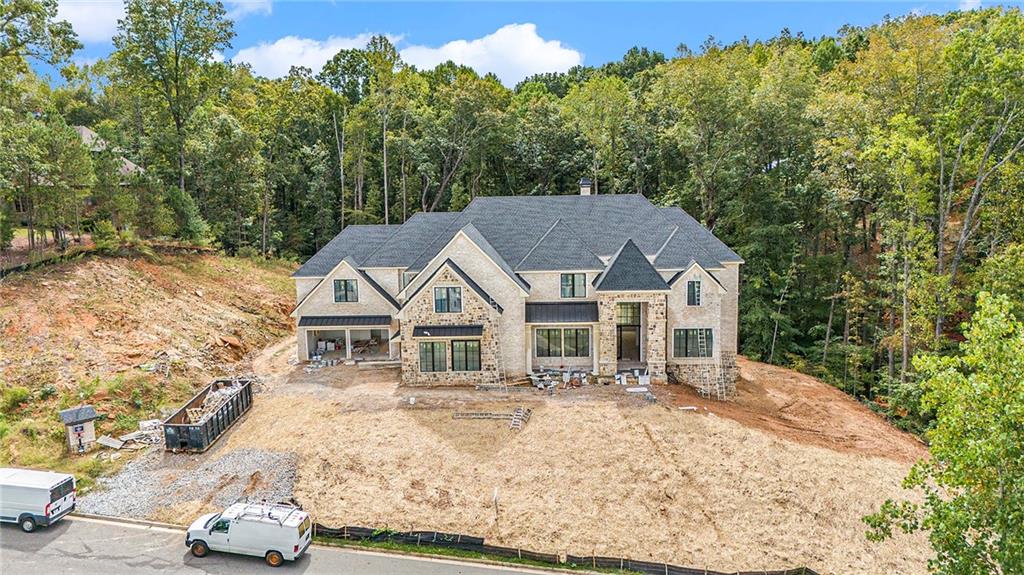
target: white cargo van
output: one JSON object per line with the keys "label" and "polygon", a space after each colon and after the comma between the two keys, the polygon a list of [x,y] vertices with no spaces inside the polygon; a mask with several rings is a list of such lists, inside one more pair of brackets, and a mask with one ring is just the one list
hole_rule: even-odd
{"label": "white cargo van", "polygon": [[23,531],[32,532],[39,526],[50,526],[75,508],[76,498],[76,484],[73,475],[54,472],[12,468],[0,468],[0,521],[18,523]]}
{"label": "white cargo van", "polygon": [[187,532],[185,543],[195,557],[205,557],[210,550],[264,557],[268,565],[275,567],[280,566],[285,560],[292,561],[301,556],[311,543],[312,526],[309,514],[293,506],[264,504],[236,503],[221,512],[201,516],[191,524]]}

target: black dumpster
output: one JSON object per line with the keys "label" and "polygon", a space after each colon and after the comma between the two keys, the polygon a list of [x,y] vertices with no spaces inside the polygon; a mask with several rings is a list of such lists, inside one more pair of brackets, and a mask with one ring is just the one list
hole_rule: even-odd
{"label": "black dumpster", "polygon": [[252,406],[252,379],[224,379],[215,381],[202,390],[180,409],[164,421],[165,449],[170,451],[204,452],[239,418]]}

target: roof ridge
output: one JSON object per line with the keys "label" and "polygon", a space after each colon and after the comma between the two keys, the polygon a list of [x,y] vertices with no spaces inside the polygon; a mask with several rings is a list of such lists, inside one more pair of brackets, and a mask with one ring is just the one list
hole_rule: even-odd
{"label": "roof ridge", "polygon": [[520,260],[517,264],[514,269],[518,269],[522,264],[544,240],[561,220],[561,218],[557,218],[539,239],[534,244],[526,254]]}

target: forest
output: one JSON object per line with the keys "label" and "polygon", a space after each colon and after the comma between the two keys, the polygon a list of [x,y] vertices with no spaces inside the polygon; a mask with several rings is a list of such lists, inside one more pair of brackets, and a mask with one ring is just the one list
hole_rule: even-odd
{"label": "forest", "polygon": [[[294,67],[285,78],[265,78],[222,58],[235,32],[222,4],[200,0],[128,0],[109,58],[85,66],[71,62],[78,43],[70,24],[58,21],[56,0],[9,0],[0,5],[0,249],[9,247],[16,229],[26,231],[31,246],[72,242],[85,233],[122,242],[168,239],[207,244],[233,255],[303,260],[349,224],[400,223],[418,211],[459,210],[476,196],[575,194],[580,176],[592,178],[599,194],[641,193],[659,205],[683,207],[743,256],[740,348],[747,356],[816,374],[917,432],[931,424],[911,360],[915,354],[955,354],[980,290],[1007,295],[1017,318],[1024,314],[1024,18],[1020,10],[999,8],[889,19],[869,27],[844,27],[832,36],[811,39],[784,29],[771,40],[679,46],[671,56],[637,46],[612,63],[529,77],[510,89],[496,78],[450,62],[425,71],[405,64],[387,37],[375,36],[364,49],[341,50],[319,71]],[[85,144],[74,126],[86,126],[102,137],[103,146]],[[59,78],[40,74],[40,64],[59,71]],[[125,171],[123,158],[141,169]]]}

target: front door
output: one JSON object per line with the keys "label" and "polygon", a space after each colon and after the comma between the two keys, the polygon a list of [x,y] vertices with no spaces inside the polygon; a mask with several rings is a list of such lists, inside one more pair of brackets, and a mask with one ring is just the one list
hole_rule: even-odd
{"label": "front door", "polygon": [[617,359],[621,361],[630,361],[639,362],[640,358],[640,326],[617,326]]}

